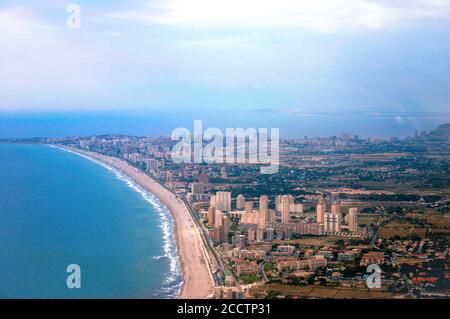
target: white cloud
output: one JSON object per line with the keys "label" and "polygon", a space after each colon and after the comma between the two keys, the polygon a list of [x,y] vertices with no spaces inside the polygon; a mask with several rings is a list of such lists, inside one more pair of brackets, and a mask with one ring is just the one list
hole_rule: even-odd
{"label": "white cloud", "polygon": [[[99,77],[101,73],[96,62],[97,55],[88,48],[82,47],[71,41],[71,36],[63,21],[60,27],[45,23],[38,19],[21,7],[13,7],[6,9],[0,9],[0,79],[0,109],[13,107],[14,109],[27,108],[28,101],[33,100],[33,103],[42,104],[53,102],[60,97],[67,99],[81,97],[77,92],[92,92],[98,84]],[[72,104],[76,106],[80,100],[74,100]],[[51,96],[53,101],[48,101]],[[54,92],[50,96],[49,92]]]}
{"label": "white cloud", "polygon": [[157,2],[158,6],[153,5],[147,10],[130,10],[106,13],[105,15],[111,18],[129,20],[141,23],[180,26],[213,27],[294,27],[328,31],[347,28],[380,28],[385,25],[410,22],[428,18],[443,16],[448,18],[450,5],[448,1],[438,0],[413,0],[403,3],[388,1],[352,0],[257,0],[168,0],[161,2]]}

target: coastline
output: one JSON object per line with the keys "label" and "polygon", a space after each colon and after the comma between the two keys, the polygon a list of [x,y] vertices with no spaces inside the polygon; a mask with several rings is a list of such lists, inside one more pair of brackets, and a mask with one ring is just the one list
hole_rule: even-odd
{"label": "coastline", "polygon": [[204,254],[205,248],[196,225],[184,204],[174,193],[167,189],[151,177],[121,159],[75,148],[58,145],[56,147],[86,156],[99,161],[116,169],[127,176],[144,189],[157,197],[168,209],[172,217],[174,224],[174,234],[176,239],[177,251],[182,272],[182,285],[177,299],[199,299],[206,298],[212,295],[213,291],[213,283]]}

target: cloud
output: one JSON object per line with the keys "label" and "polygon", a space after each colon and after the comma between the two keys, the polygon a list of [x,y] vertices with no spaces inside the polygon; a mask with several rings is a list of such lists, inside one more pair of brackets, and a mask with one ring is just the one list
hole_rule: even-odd
{"label": "cloud", "polygon": [[380,28],[386,25],[409,23],[429,18],[448,17],[450,5],[448,1],[434,0],[414,0],[403,3],[388,1],[354,0],[317,0],[313,1],[289,0],[276,1],[272,0],[167,0],[145,9],[120,11],[105,13],[104,16],[115,19],[128,20],[139,23],[174,26],[209,27],[292,27],[326,31],[353,28]]}
{"label": "cloud", "polygon": [[75,107],[80,107],[82,96],[79,92],[93,92],[98,84],[100,72],[96,58],[99,52],[94,52],[90,48],[79,46],[77,40],[73,41],[64,22],[60,25],[54,25],[41,21],[22,7],[13,7],[5,9],[0,9],[0,74],[1,78],[0,87],[0,110],[7,108],[20,109],[29,107],[30,100],[35,105],[55,104],[55,100],[61,99]]}

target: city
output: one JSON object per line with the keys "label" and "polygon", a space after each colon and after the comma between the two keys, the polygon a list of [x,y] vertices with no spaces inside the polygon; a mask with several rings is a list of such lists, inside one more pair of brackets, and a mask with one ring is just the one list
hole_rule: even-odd
{"label": "city", "polygon": [[[304,137],[300,139],[280,141],[280,171],[271,175],[260,174],[258,165],[246,163],[226,164],[208,164],[204,163],[176,164],[171,159],[171,150],[175,142],[167,137],[102,136],[34,139],[33,142],[52,144],[94,152],[123,159],[157,181],[184,202],[201,233],[206,249],[202,262],[207,263],[215,286],[212,298],[406,298],[449,297],[450,287],[449,253],[450,171],[450,125],[446,124],[430,132],[415,132],[414,136],[403,139],[364,139],[344,133],[341,137],[319,138]],[[379,288],[367,288],[368,265],[378,265],[381,270],[381,284]],[[7,142],[22,142],[31,140],[14,139]]]}

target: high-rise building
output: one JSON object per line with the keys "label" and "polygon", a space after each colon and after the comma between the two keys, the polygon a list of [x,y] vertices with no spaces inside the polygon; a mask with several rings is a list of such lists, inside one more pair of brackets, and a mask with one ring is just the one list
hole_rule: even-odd
{"label": "high-rise building", "polygon": [[326,205],[322,197],[317,204],[316,209],[316,219],[318,223],[323,223],[324,221],[325,209],[326,211]]}
{"label": "high-rise building", "polygon": [[266,239],[270,241],[274,239],[274,229],[272,228],[268,228],[266,231]]}
{"label": "high-rise building", "polygon": [[258,228],[260,229],[264,229],[266,228],[266,224],[268,220],[269,211],[268,204],[268,196],[266,195],[262,195],[261,197],[260,195],[259,206],[259,211]]}
{"label": "high-rise building", "polygon": [[244,195],[240,194],[236,197],[236,209],[239,210],[243,210],[245,207],[245,203],[246,199],[245,199]]}
{"label": "high-rise building", "polygon": [[267,218],[268,211],[259,211],[258,222],[258,229],[264,229],[266,228]]}
{"label": "high-rise building", "polygon": [[216,196],[214,195],[213,194],[210,198],[210,206],[212,207],[216,207]]}
{"label": "high-rise building", "polygon": [[336,202],[332,204],[331,207],[331,213],[334,214],[340,214],[340,203],[338,202]]}
{"label": "high-rise building", "polygon": [[276,214],[275,210],[271,209],[269,209],[268,215],[266,217],[267,222],[271,224],[274,224],[276,221]]}
{"label": "high-rise building", "polygon": [[256,240],[259,241],[263,241],[264,239],[264,229],[257,229],[256,232]]}
{"label": "high-rise building", "polygon": [[340,232],[341,230],[341,215],[339,214],[325,213],[324,216],[324,231],[327,232],[331,233]]}
{"label": "high-rise building", "polygon": [[261,197],[260,195],[259,204],[259,210],[261,211],[265,211],[265,213],[268,209],[268,196],[266,195],[262,195]]}
{"label": "high-rise building", "polygon": [[208,225],[210,226],[214,226],[215,224],[215,220],[216,208],[212,206],[208,208]]}
{"label": "high-rise building", "polygon": [[204,193],[204,187],[203,183],[192,183],[191,186],[191,194],[200,194]]}
{"label": "high-rise building", "polygon": [[263,230],[266,228],[267,217],[268,213],[268,196],[266,195],[264,195],[260,197],[260,203],[258,221],[258,229]]}
{"label": "high-rise building", "polygon": [[215,203],[216,207],[216,208],[222,211],[231,211],[231,192],[224,191],[220,191],[216,193]]}
{"label": "high-rise building", "polygon": [[289,208],[292,212],[291,208],[293,208],[294,202],[295,200],[293,196],[291,195],[277,195],[275,199],[275,207],[276,211],[281,212],[283,208],[282,205],[282,200],[283,196],[287,196],[289,202],[290,208]]}
{"label": "high-rise building", "polygon": [[256,237],[256,232],[254,228],[250,228],[249,230],[248,228],[248,234],[247,232],[248,237],[248,241],[255,241]]}
{"label": "high-rise building", "polygon": [[355,232],[358,230],[357,213],[357,208],[355,207],[353,207],[349,209],[348,215],[348,219],[349,229],[351,232]]}
{"label": "high-rise building", "polygon": [[217,211],[216,214],[216,224],[214,228],[212,233],[213,235],[213,241],[217,244],[228,242],[228,236],[230,229],[230,222],[228,217],[224,214],[220,213],[220,223],[217,222]]}
{"label": "high-rise building", "polygon": [[214,226],[217,227],[223,226],[222,225],[223,221],[223,217],[225,214],[221,213],[223,212],[218,209],[215,209],[215,215]]}
{"label": "high-rise building", "polygon": [[290,206],[289,197],[288,195],[284,195],[282,196],[281,207],[281,219],[282,223],[289,223],[290,221]]}
{"label": "high-rise building", "polygon": [[245,204],[245,213],[248,214],[252,213],[253,212],[254,204],[253,206],[253,201],[246,201]]}
{"label": "high-rise building", "polygon": [[275,198],[275,209],[277,212],[281,212],[281,207],[282,195],[277,195]]}
{"label": "high-rise building", "polygon": [[153,170],[157,170],[158,168],[158,160],[154,159],[147,159],[146,165],[147,167],[147,171]]}

